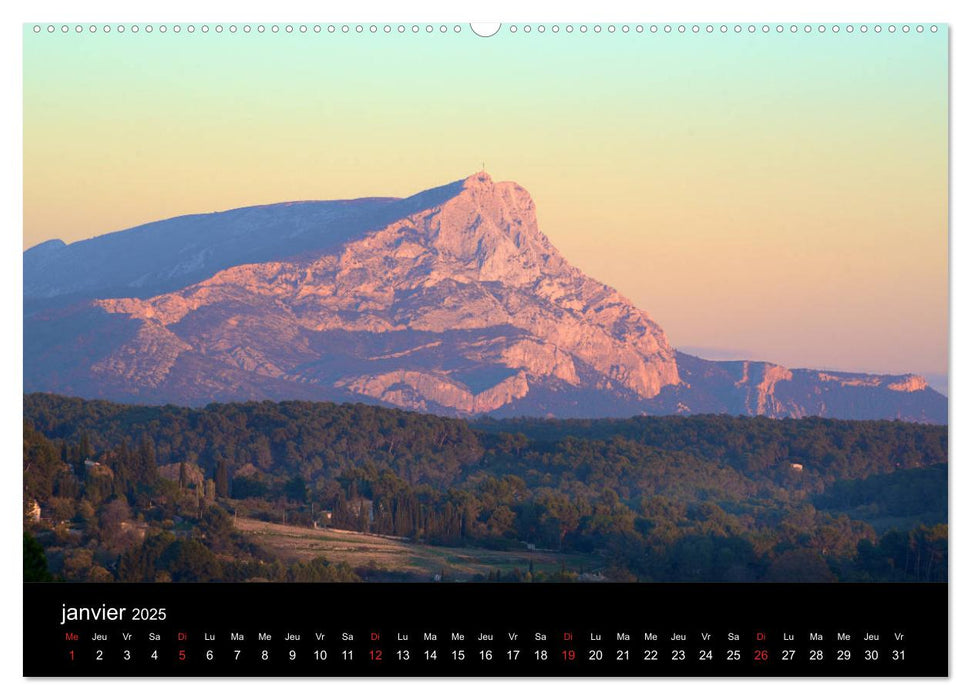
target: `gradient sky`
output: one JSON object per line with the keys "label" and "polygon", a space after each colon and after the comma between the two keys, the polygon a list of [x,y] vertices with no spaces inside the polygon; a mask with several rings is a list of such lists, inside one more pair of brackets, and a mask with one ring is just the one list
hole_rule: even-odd
{"label": "gradient sky", "polygon": [[541,228],[572,263],[627,295],[661,324],[673,344],[712,356],[766,359],[797,367],[942,374],[947,372],[947,184],[948,114],[947,33],[803,33],[709,34],[508,33],[482,40],[469,32],[391,35],[185,33],[36,34],[24,27],[24,247],[55,237],[72,241],[166,217],[278,201],[408,194],[464,177],[484,165],[494,178],[521,182],[536,200]]}

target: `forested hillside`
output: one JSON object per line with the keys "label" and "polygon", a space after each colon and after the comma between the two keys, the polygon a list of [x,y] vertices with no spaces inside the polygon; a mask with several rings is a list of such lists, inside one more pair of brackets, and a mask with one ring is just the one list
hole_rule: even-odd
{"label": "forested hillside", "polygon": [[214,404],[200,410],[169,406],[132,406],[33,393],[24,397],[25,528],[43,545],[51,573],[67,580],[353,580],[358,574],[337,562],[284,563],[233,529],[233,513],[292,524],[384,534],[435,545],[576,552],[600,562],[595,572],[562,571],[564,581],[591,573],[608,580],[679,581],[945,580],[947,569],[947,427],[888,421],[780,420],[718,416],[658,417],[587,421],[518,420],[469,422],[364,405],[298,402]]}

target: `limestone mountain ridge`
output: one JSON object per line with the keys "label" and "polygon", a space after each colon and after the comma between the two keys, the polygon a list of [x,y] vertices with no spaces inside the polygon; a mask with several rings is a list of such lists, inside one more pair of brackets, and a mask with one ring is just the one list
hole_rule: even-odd
{"label": "limestone mountain ridge", "polygon": [[[495,182],[484,172],[411,197],[280,204],[175,219],[85,241],[79,253],[52,241],[25,252],[25,391],[48,391],[140,403],[205,404],[214,401],[273,399],[359,401],[452,415],[589,417],[660,413],[726,412],[777,417],[818,415],[946,422],[946,399],[915,376],[852,375],[788,369],[768,363],[711,362],[675,351],[658,323],[624,296],[570,264],[540,229],[532,196],[516,182]],[[101,280],[92,259],[108,267]],[[143,251],[165,250],[153,258]]]}

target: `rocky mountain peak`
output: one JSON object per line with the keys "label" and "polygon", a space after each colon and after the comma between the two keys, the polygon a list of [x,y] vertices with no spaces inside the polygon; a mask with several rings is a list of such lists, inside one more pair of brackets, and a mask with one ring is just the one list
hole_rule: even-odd
{"label": "rocky mountain peak", "polygon": [[462,186],[463,189],[485,188],[494,186],[493,180],[490,174],[484,170],[482,170],[469,176],[463,181]]}
{"label": "rocky mountain peak", "polygon": [[[279,204],[169,220],[67,246],[25,253],[25,288],[50,301],[33,311],[25,307],[25,388],[94,397],[196,404],[225,400],[268,399],[364,400],[416,410],[456,414],[591,416],[655,412],[725,411],[778,416],[815,414],[935,420],[946,413],[946,401],[913,377],[878,378],[792,370],[766,363],[714,363],[674,352],[658,323],[624,296],[570,264],[540,230],[536,206],[527,189],[514,182],[497,182],[485,171],[406,198]],[[65,288],[64,280],[97,280],[100,275],[72,274],[78,269],[126,273],[108,285]],[[87,295],[83,301],[65,304],[65,291]]]}
{"label": "rocky mountain peak", "polygon": [[479,172],[463,181],[461,191],[431,212],[427,218],[431,236],[430,244],[438,251],[475,271],[476,277],[483,281],[503,281],[520,285],[535,282],[541,274],[560,273],[565,263],[539,229],[535,205],[528,191],[515,182],[494,182],[487,172]]}

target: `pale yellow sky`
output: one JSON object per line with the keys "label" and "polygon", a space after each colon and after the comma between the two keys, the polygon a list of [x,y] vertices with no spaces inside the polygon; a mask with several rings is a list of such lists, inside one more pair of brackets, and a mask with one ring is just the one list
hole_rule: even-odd
{"label": "pale yellow sky", "polygon": [[71,241],[171,216],[279,201],[408,194],[464,177],[485,163],[494,178],[518,181],[534,195],[542,229],[571,262],[630,297],[660,322],[674,345],[729,350],[789,365],[895,372],[944,373],[947,366],[947,36],[926,34],[699,36],[572,35],[428,36],[32,35],[24,36],[24,246],[56,237]]}

